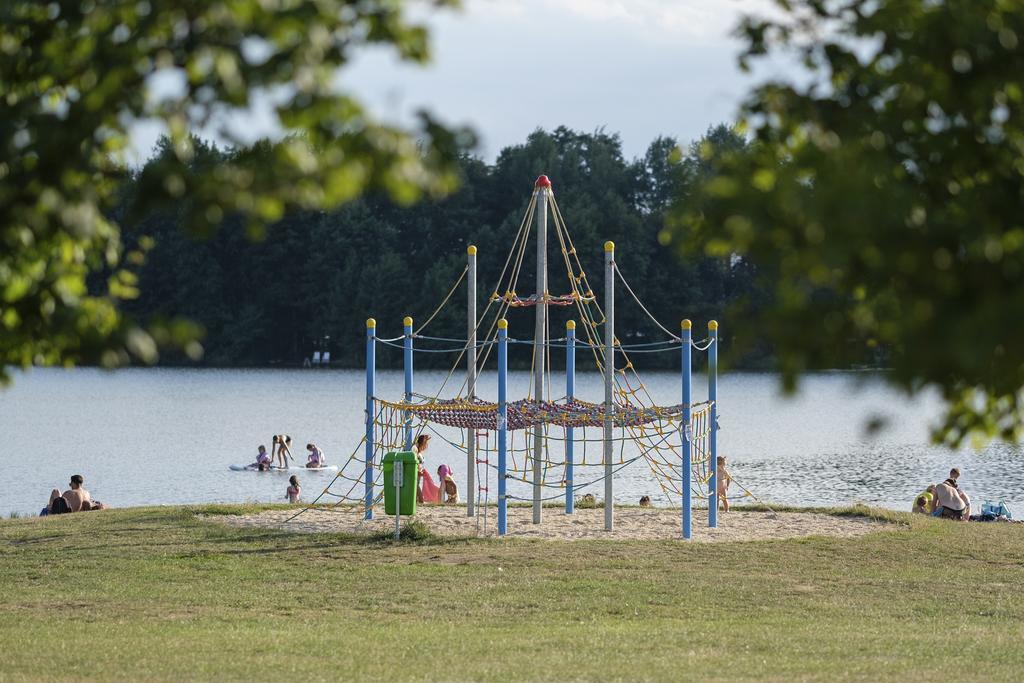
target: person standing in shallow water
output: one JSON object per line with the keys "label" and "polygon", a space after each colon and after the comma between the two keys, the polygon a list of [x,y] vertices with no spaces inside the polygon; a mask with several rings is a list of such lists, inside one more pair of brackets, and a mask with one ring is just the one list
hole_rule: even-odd
{"label": "person standing in shallow water", "polygon": [[289,486],[286,490],[286,496],[289,502],[293,504],[298,502],[301,492],[301,488],[298,479],[296,475],[292,475],[289,480]]}

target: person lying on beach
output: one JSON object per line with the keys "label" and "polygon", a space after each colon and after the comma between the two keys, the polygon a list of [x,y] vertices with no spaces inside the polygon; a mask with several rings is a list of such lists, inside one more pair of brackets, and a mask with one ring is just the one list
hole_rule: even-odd
{"label": "person lying on beach", "polygon": [[321,449],[313,443],[309,443],[306,448],[309,453],[306,465],[307,468],[322,468],[325,464],[325,457]]}
{"label": "person lying on beach", "polygon": [[948,479],[935,486],[936,506],[936,513],[940,518],[964,521],[970,520],[970,500],[966,493],[957,485],[960,472],[957,468],[952,468]]}
{"label": "person lying on beach", "polygon": [[720,507],[725,511],[729,511],[730,507],[727,495],[729,486],[732,480],[732,476],[726,467],[726,460],[725,456],[717,456],[717,490]]}
{"label": "person lying on beach", "polygon": [[292,442],[292,438],[287,434],[273,435],[271,456],[272,460],[276,457],[279,467],[284,468],[288,468],[288,463],[287,458],[291,458],[290,446]]}

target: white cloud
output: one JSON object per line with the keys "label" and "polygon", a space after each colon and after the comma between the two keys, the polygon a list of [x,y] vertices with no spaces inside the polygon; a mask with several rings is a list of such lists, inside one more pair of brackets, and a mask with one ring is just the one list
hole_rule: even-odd
{"label": "white cloud", "polygon": [[[441,10],[415,14],[430,25],[434,59],[427,67],[398,64],[392,50],[372,48],[339,75],[339,84],[364,100],[379,117],[404,125],[411,124],[413,112],[424,106],[450,123],[469,124],[480,134],[482,155],[491,159],[503,146],[521,142],[537,126],[550,129],[563,124],[587,132],[600,126],[622,135],[627,156],[639,155],[657,135],[672,135],[685,142],[700,136],[708,126],[734,118],[739,100],[752,81],[735,67],[740,44],[729,35],[742,13],[763,13],[775,3],[771,0],[465,0],[462,11]],[[239,116],[234,122],[240,129],[252,123]]]}
{"label": "white cloud", "polygon": [[[692,45],[725,42],[742,14],[763,14],[771,11],[775,4],[774,0],[558,0],[554,2],[538,0],[471,0],[465,4],[465,15],[469,21],[528,17],[539,25],[548,21],[563,23],[566,16],[593,24],[605,24],[635,35],[641,35],[657,41],[686,41]],[[572,30],[571,24],[565,24],[567,30]]]}

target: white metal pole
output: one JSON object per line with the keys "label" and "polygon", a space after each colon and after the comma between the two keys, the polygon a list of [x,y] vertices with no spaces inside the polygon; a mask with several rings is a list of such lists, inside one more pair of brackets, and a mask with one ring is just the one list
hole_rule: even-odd
{"label": "white metal pole", "polygon": [[605,531],[612,531],[614,526],[612,465],[613,449],[613,423],[615,408],[613,392],[615,367],[614,282],[614,242],[608,241],[604,244],[605,256],[605,357],[604,361],[605,403],[603,446],[604,472],[605,477],[604,488],[604,509]]}
{"label": "white metal pole", "polygon": [[[534,371],[535,401],[541,401],[545,398],[543,394],[547,346],[546,331],[547,309],[547,216],[548,200],[551,189],[550,180],[545,176],[540,176],[535,183],[535,192],[538,196],[537,221],[537,259],[536,290],[537,296],[535,322],[534,355]],[[533,524],[540,524],[542,519],[542,465],[544,441],[544,426],[538,423],[534,428],[533,469]]]}
{"label": "white metal pole", "polygon": [[401,489],[404,472],[404,462],[401,462],[396,459],[393,463],[392,473],[395,492],[395,527],[394,538],[396,541],[400,539],[401,501]]}
{"label": "white metal pole", "polygon": [[[476,336],[477,320],[476,301],[477,285],[476,281],[477,271],[477,248],[471,244],[467,249],[468,267],[467,279],[468,289],[467,307],[468,321],[467,346],[467,400],[472,402],[475,397],[476,387]],[[477,491],[475,478],[476,464],[476,431],[474,427],[468,427],[466,433],[467,455],[466,495],[467,507],[467,516],[474,516]]]}

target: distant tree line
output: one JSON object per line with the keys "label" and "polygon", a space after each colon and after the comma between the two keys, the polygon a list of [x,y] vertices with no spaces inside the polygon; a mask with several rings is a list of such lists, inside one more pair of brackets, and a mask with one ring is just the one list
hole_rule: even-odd
{"label": "distant tree line", "polygon": [[[333,364],[357,367],[364,362],[365,318],[375,317],[381,337],[400,335],[403,316],[412,315],[421,324],[442,300],[465,266],[467,245],[478,246],[479,310],[487,304],[528,204],[536,176],[544,173],[552,179],[555,195],[593,288],[602,296],[602,244],[609,239],[617,243],[616,259],[623,273],[650,313],[674,333],[683,317],[692,318],[699,339],[707,319],[721,318],[730,305],[743,300],[746,310],[762,306],[764,294],[755,286],[755,267],[744,258],[714,259],[673,249],[665,217],[687,202],[687,188],[701,179],[714,155],[746,147],[744,137],[722,124],[685,149],[670,137],[655,138],[642,158],[626,160],[619,136],[601,131],[583,133],[564,128],[533,132],[524,143],[504,148],[492,165],[466,153],[459,159],[462,187],[446,198],[401,206],[389,197],[370,194],[334,211],[289,213],[255,237],[242,218],[227,216],[213,235],[192,235],[182,229],[188,201],[143,215],[124,239],[146,257],[137,267],[139,297],[125,302],[122,309],[138,319],[185,317],[203,326],[204,364],[219,366],[297,365],[321,347],[331,352]],[[620,339],[636,343],[666,337],[619,286],[616,327]],[[464,338],[466,331],[466,292],[463,284],[425,333],[437,336]],[[558,244],[550,227],[549,276],[551,294],[570,292]],[[165,140],[123,190],[124,205],[130,204],[133,193],[144,192],[148,168],[174,153]],[[206,171],[237,154],[196,140],[193,165]],[[512,337],[532,338],[533,309],[515,309],[509,315]],[[522,297],[533,293],[535,270],[532,239],[518,288]],[[572,307],[552,309],[551,336],[561,337],[566,319],[578,317]],[[644,367],[676,367],[677,354],[650,354],[642,359]],[[755,347],[741,361],[749,367],[767,361],[768,349]],[[452,360],[439,355],[420,357],[419,367],[442,367]],[[401,355],[385,351],[378,360],[383,367],[399,364]],[[164,353],[162,363],[185,362],[185,357]],[[722,320],[723,344],[728,344],[729,320]]]}

